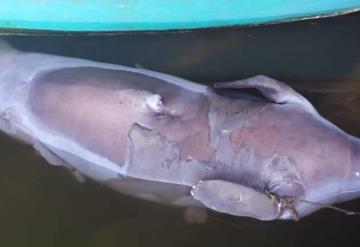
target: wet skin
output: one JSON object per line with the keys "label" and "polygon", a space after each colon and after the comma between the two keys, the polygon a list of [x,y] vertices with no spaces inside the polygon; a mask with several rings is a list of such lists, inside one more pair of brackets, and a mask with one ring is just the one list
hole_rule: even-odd
{"label": "wet skin", "polygon": [[[291,211],[296,210],[301,217],[308,214],[320,207],[296,201],[292,209],[286,207],[286,198],[296,198],[325,203],[335,203],[356,197],[360,188],[359,177],[360,144],[358,139],[347,134],[320,116],[308,101],[285,84],[264,76],[259,76],[240,81],[217,83],[213,89],[174,77],[150,71],[63,57],[25,53],[5,47],[0,56],[0,63],[4,69],[0,77],[0,98],[3,102],[0,108],[0,129],[34,146],[49,163],[69,168],[79,177],[85,176],[96,180],[124,193],[150,200],[184,206],[207,207],[223,213],[266,220],[291,217]],[[261,97],[248,95],[244,88],[253,88],[262,93]]]}

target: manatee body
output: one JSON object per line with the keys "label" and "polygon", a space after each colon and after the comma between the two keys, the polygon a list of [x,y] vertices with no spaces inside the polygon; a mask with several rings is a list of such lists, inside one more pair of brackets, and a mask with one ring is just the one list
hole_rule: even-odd
{"label": "manatee body", "polygon": [[[204,86],[175,77],[151,71],[58,56],[20,52],[2,43],[0,54],[0,130],[34,146],[50,164],[67,167],[80,177],[85,176],[105,184],[123,193],[154,201],[184,206],[207,207],[223,213],[266,220],[291,217],[291,211],[296,210],[301,217],[317,210],[319,206],[297,201],[288,209],[281,199],[292,198],[322,203],[334,203],[358,197],[360,187],[360,140],[344,132],[323,118],[306,99],[285,84],[264,76],[258,76],[239,81],[216,83],[213,88]],[[253,88],[262,93],[263,97],[256,97],[240,92],[245,88]]]}

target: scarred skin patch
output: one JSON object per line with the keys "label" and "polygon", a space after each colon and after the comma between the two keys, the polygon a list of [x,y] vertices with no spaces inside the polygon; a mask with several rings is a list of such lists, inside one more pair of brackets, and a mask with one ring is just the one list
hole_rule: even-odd
{"label": "scarred skin patch", "polygon": [[[256,150],[257,155],[266,156],[270,156],[275,153],[287,155],[293,159],[297,164],[308,163],[313,163],[324,168],[320,173],[310,167],[303,167],[302,172],[302,176],[308,178],[307,185],[311,186],[319,180],[316,179],[326,174],[330,177],[335,176],[341,176],[344,172],[343,168],[338,164],[344,163],[344,158],[336,153],[340,151],[346,153],[350,156],[349,140],[343,136],[342,132],[337,130],[331,125],[324,125],[320,122],[314,120],[315,116],[306,112],[290,111],[284,106],[275,108],[271,111],[267,111],[260,114],[257,120],[250,125],[242,128],[235,129],[231,132],[230,136],[233,149],[237,152],[244,146],[251,149]],[[330,147],[326,144],[336,142]],[[321,150],[321,152],[313,152],[316,150]],[[313,155],[303,155],[313,153]],[[282,138],[277,137],[282,136]]]}
{"label": "scarred skin patch", "polygon": [[[190,157],[206,161],[212,155],[208,148],[201,148],[208,143],[206,127],[207,123],[207,115],[206,104],[209,104],[205,97],[160,80],[144,76],[144,81],[139,80],[139,75],[129,72],[84,67],[86,68],[78,68],[66,69],[50,72],[34,78],[34,85],[31,90],[28,104],[36,120],[46,128],[52,129],[69,137],[79,144],[90,150],[108,158],[120,166],[124,165],[126,152],[127,136],[130,128],[134,123],[138,122],[157,129],[161,129],[170,139],[180,142],[181,155],[183,159]],[[189,108],[185,105],[193,101],[195,107],[198,102],[203,102],[197,107]],[[179,131],[179,126],[189,126],[186,130]],[[189,143],[195,143],[198,148],[189,148]],[[203,105],[206,109],[200,110]]]}
{"label": "scarred skin patch", "polygon": [[180,158],[183,160],[190,158],[201,161],[205,161],[210,164],[214,161],[216,150],[210,141],[210,129],[208,115],[210,104],[209,100],[206,96],[201,96],[196,105],[191,108],[192,114],[191,112],[192,117],[187,117],[188,114],[166,122],[161,122],[158,129],[171,140],[178,143],[180,151]]}
{"label": "scarred skin patch", "polygon": [[131,147],[130,167],[127,176],[148,180],[186,185],[190,186],[196,181],[202,178],[206,177],[207,171],[205,163],[194,159],[182,159],[180,155],[180,150],[178,144],[168,140],[160,131],[149,129],[138,124],[134,124],[129,132],[129,144]]}

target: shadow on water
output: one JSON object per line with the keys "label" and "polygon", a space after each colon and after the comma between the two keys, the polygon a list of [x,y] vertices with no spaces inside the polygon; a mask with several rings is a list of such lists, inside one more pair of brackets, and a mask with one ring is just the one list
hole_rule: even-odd
{"label": "shadow on water", "polygon": [[[136,246],[307,246],[359,246],[360,238],[359,232],[360,217],[343,215],[334,211],[324,210],[305,218],[299,222],[260,222],[215,214],[210,215],[209,223],[202,225],[190,225],[183,222],[182,209],[145,202],[118,194],[95,183],[79,184],[61,168],[51,167],[30,148],[0,134],[0,246],[14,247],[38,246],[87,246],[91,247]],[[108,36],[56,36],[9,36],[5,38],[19,49],[78,57],[132,66],[138,66],[181,76],[196,81],[207,83],[241,78],[257,74],[264,74],[286,81],[305,95],[323,115],[350,133],[360,137],[360,13],[334,18],[249,28],[234,28],[180,33],[138,34],[123,34]],[[346,208],[360,210],[360,200],[342,204]]]}

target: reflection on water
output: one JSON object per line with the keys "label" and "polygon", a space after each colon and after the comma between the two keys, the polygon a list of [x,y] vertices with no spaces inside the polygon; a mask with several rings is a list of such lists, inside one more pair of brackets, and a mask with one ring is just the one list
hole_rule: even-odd
{"label": "reflection on water", "polygon": [[[359,246],[360,237],[358,233],[360,217],[343,215],[332,211],[324,210],[305,218],[298,223],[288,222],[273,222],[267,223],[215,214],[210,214],[209,223],[202,225],[188,225],[182,219],[183,209],[153,204],[121,195],[95,183],[79,184],[63,169],[50,166],[29,147],[20,144],[5,136],[0,134],[0,246],[13,247],[40,246],[88,246],[92,247],[135,246],[313,246]],[[147,68],[174,74],[205,83],[217,81],[236,79],[256,74],[265,74],[287,81],[310,99],[321,113],[345,130],[360,137],[360,31],[360,14],[353,14],[345,17],[253,28],[201,31],[202,32],[121,35],[104,37],[69,36],[61,37],[34,36],[6,37],[13,44],[20,49],[73,56],[133,66],[137,64]],[[342,204],[347,208],[360,210],[360,200]]]}

